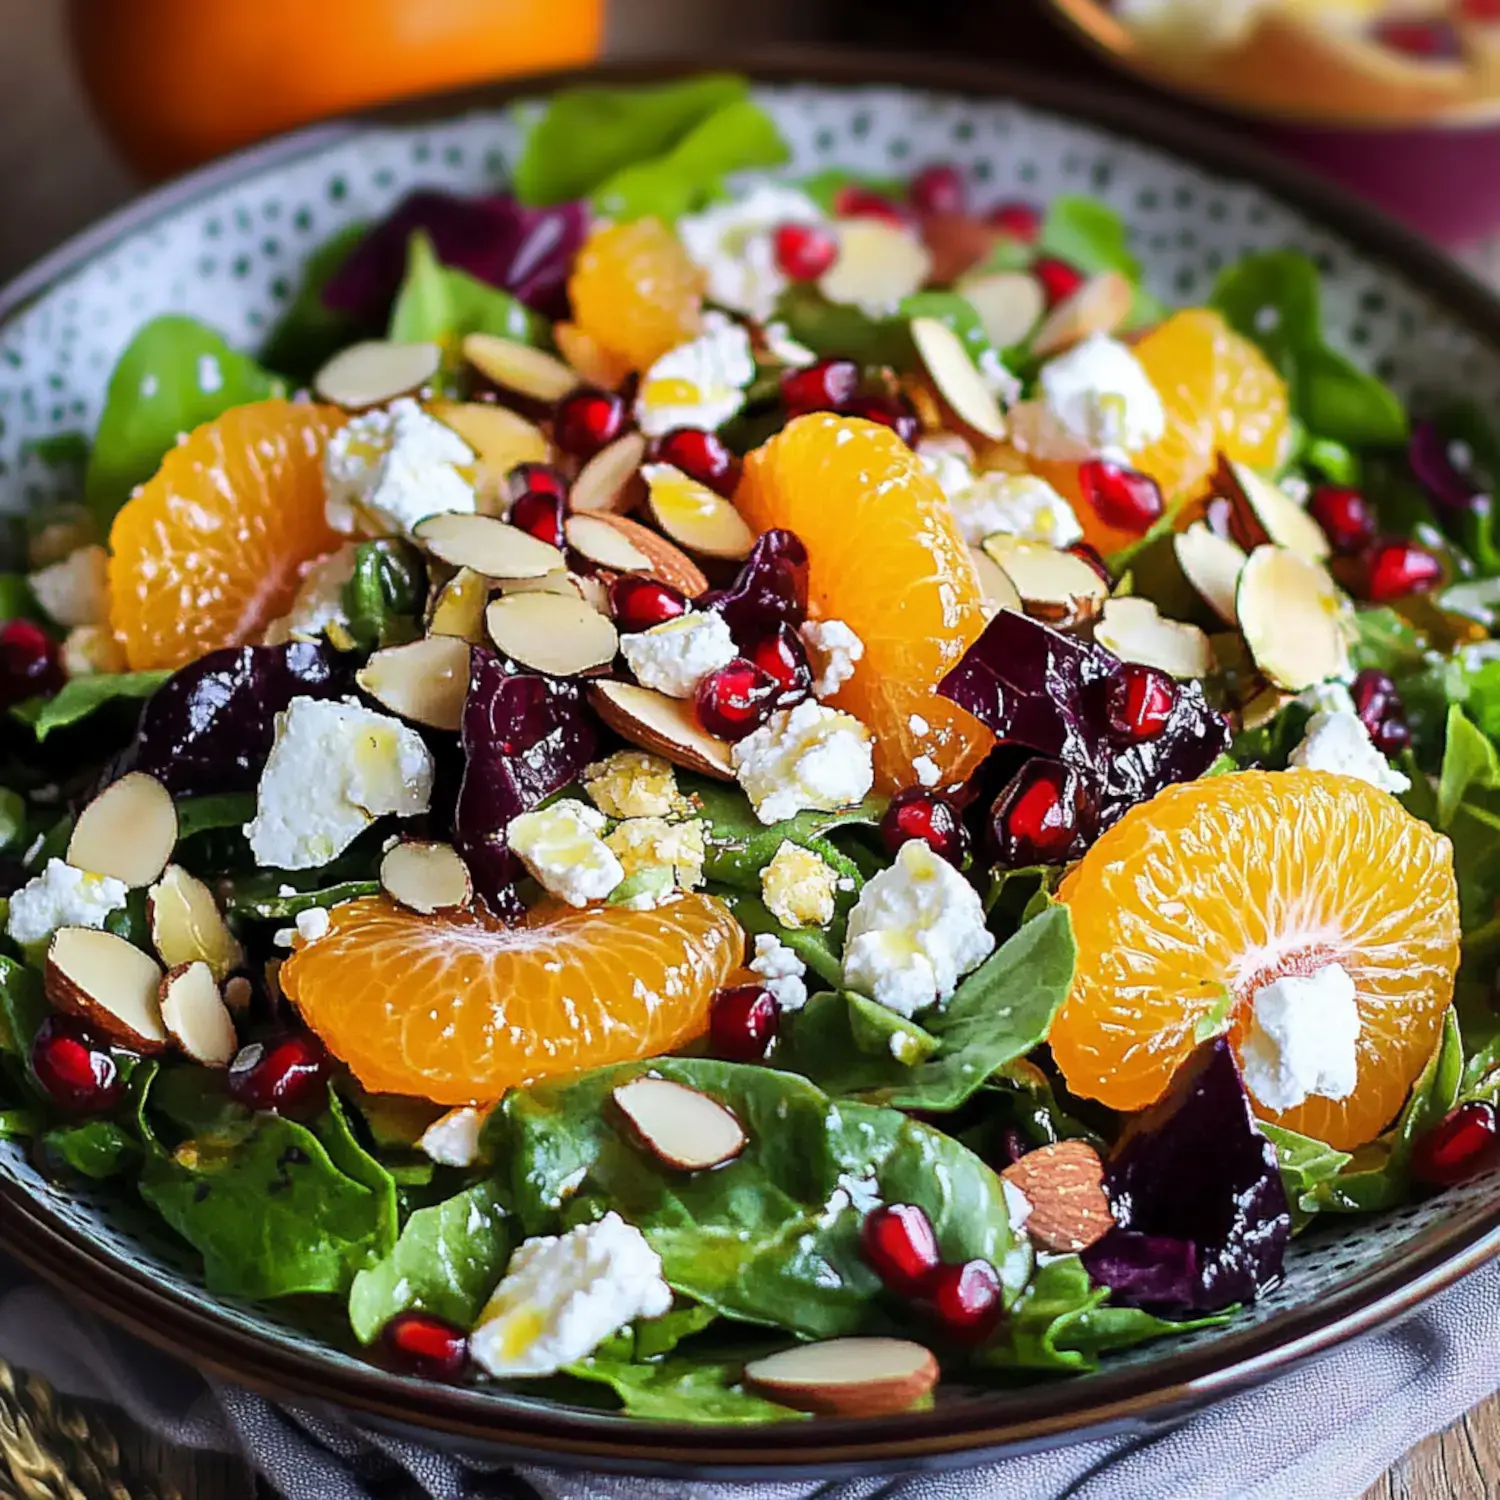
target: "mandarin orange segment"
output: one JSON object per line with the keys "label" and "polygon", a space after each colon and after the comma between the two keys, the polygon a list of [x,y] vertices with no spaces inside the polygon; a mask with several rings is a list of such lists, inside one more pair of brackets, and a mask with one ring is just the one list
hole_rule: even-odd
{"label": "mandarin orange segment", "polygon": [[109,576],[112,625],[133,670],[176,668],[216,649],[255,641],[269,622],[290,608],[306,564],[346,541],[325,520],[322,460],[326,440],[346,419],[335,408],[270,400],[233,408],[196,429],[166,455],[156,475],[137,490],[116,517],[111,530]]}
{"label": "mandarin orange segment", "polygon": [[328,932],[313,943],[300,942],[280,970],[280,983],[309,1026],[370,1091],[422,1096],[444,1105],[495,1100],[508,1088],[545,1077],[668,1052],[705,1033],[712,994],[744,959],[744,935],[727,904],[712,896],[685,893],[649,912],[599,906],[580,910],[549,901],[530,911],[527,927],[509,928],[479,914],[422,917],[378,896],[334,907]]}
{"label": "mandarin orange segment", "polygon": [[1195,495],[1214,468],[1219,432],[1215,402],[1219,389],[1219,350],[1226,327],[1216,313],[1195,309],[1174,314],[1138,341],[1134,351],[1161,397],[1166,415],[1165,436],[1133,456],[1134,467],[1156,479],[1168,503]]}
{"label": "mandarin orange segment", "polygon": [[1313,1096],[1281,1114],[1256,1108],[1275,1123],[1349,1150],[1371,1140],[1391,1123],[1438,1041],[1459,961],[1458,907],[1450,841],[1405,811],[1394,798],[1363,782],[1326,772],[1233,773],[1172,787],[1126,814],[1063,880],[1058,896],[1071,910],[1078,953],[1074,984],[1048,1039],[1069,1089],[1119,1110],[1138,1110],[1154,1102],[1195,1045],[1194,1030],[1228,988],[1232,999],[1230,1039],[1238,1052],[1247,1030],[1255,991],[1275,978],[1338,962],[1353,979],[1361,1021],[1356,1088],[1346,1099]]}
{"label": "mandarin orange segment", "polygon": [[941,785],[966,780],[992,746],[992,736],[970,715],[936,693],[938,684],[983,630],[987,619],[977,576],[944,494],[912,450],[889,427],[819,412],[796,419],[748,456],[735,503],[756,531],[787,527],[802,540],[810,556],[810,611],[818,617],[845,621],[863,641],[866,653],[831,702],[858,717],[875,734],[877,785],[887,792],[919,781],[912,762],[925,755],[935,763]]}
{"label": "mandarin orange segment", "polygon": [[643,371],[668,352],[701,332],[703,277],[669,227],[654,218],[596,228],[579,252],[568,285],[574,325],[608,357],[618,359],[634,370]]}

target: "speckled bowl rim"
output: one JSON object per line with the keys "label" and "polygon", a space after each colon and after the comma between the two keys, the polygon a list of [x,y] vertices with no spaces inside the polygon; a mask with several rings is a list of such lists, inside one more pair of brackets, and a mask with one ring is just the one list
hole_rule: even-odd
{"label": "speckled bowl rim", "polygon": [[[0,1221],[5,1249],[76,1301],[164,1351],[276,1399],[353,1415],[372,1426],[482,1457],[679,1478],[827,1479],[858,1472],[949,1468],[1119,1433],[1150,1433],[1219,1398],[1267,1380],[1338,1344],[1391,1324],[1500,1253],[1500,1201],[1463,1210],[1418,1236],[1390,1259],[1319,1299],[1260,1324],[1144,1365],[992,1392],[877,1421],[823,1421],[779,1426],[770,1442],[764,1429],[666,1424],[558,1406],[495,1389],[456,1388],[399,1378],[372,1366],[351,1370],[281,1347],[189,1305],[137,1270],[118,1263],[7,1179],[0,1178]],[[905,86],[981,98],[1003,98],[1079,121],[1225,176],[1255,183],[1419,287],[1500,352],[1500,300],[1434,247],[1334,186],[1194,119],[1139,100],[988,66],[867,54],[791,51],[735,60],[738,70],[761,82]],[[722,59],[691,58],[601,66],[408,102],[262,143],[159,187],[60,246],[0,290],[0,324],[118,240],[245,177],[340,143],[368,127],[440,119],[575,82],[653,80],[724,65]]]}

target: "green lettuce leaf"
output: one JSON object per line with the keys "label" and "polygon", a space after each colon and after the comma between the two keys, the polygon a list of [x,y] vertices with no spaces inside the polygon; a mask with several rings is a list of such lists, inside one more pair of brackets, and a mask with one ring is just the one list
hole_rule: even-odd
{"label": "green lettuce leaf", "polygon": [[1333,1147],[1324,1142],[1262,1121],[1259,1128],[1276,1149],[1283,1182],[1292,1211],[1294,1230],[1303,1227],[1319,1209],[1316,1191],[1322,1184],[1338,1176],[1352,1160],[1351,1154]]}
{"label": "green lettuce leaf", "polygon": [[84,1177],[94,1180],[104,1180],[120,1175],[134,1165],[141,1152],[140,1145],[130,1133],[113,1121],[101,1119],[49,1130],[41,1139],[41,1146],[47,1156],[65,1164]]}
{"label": "green lettuce leaf", "polygon": [[114,674],[95,674],[72,678],[54,697],[29,699],[12,710],[12,715],[31,725],[38,742],[45,740],[52,731],[74,725],[106,704],[124,699],[142,700],[149,697],[172,676],[170,671],[159,670]]}
{"label": "green lettuce leaf", "polygon": [[1134,328],[1159,321],[1166,315],[1166,308],[1142,286],[1142,266],[1129,245],[1129,230],[1120,214],[1102,202],[1084,195],[1062,195],[1053,199],[1047,208],[1036,248],[1041,254],[1059,258],[1094,276],[1111,270],[1122,274],[1135,285],[1136,295],[1126,327]]}
{"label": "green lettuce leaf", "polygon": [[550,329],[546,320],[504,290],[489,285],[463,271],[440,264],[428,235],[419,230],[410,237],[406,270],[390,314],[387,337],[398,342],[431,342],[440,345],[449,361],[457,359],[459,342],[469,333],[486,333],[529,345],[544,346],[550,343]]}
{"label": "green lettuce leaf", "polygon": [[344,227],[319,246],[306,261],[302,278],[284,313],[260,350],[260,358],[266,366],[302,382],[309,381],[322,364],[359,336],[358,326],[346,312],[326,306],[322,298],[323,289],[343,265],[356,245],[362,241],[369,227],[368,221],[362,220]]}
{"label": "green lettuce leaf", "polygon": [[[566,1375],[607,1386],[616,1394],[625,1413],[644,1420],[706,1424],[739,1425],[801,1419],[804,1415],[746,1391],[740,1383],[746,1358],[695,1354],[639,1364],[598,1355],[566,1368]],[[769,1346],[758,1353],[772,1353],[775,1346]]]}

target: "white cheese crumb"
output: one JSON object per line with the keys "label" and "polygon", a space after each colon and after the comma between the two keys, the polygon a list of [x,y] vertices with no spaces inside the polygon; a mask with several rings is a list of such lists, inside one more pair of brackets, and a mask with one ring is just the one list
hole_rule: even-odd
{"label": "white cheese crumb", "polygon": [[1018,450],[1040,458],[1079,463],[1099,456],[1120,463],[1161,438],[1166,431],[1166,415],[1162,400],[1137,356],[1125,345],[1103,334],[1095,334],[1044,365],[1039,375],[1039,398],[1019,404],[1011,413],[1012,436]]}
{"label": "white cheese crumb", "polygon": [[[662,897],[674,890],[691,890],[702,884],[706,849],[703,821],[696,820],[674,823],[659,817],[641,817],[623,820],[605,839],[604,843],[619,859],[626,879],[653,870],[664,870],[670,879]],[[656,894],[644,892],[626,903],[634,909],[649,909],[661,903]]]}
{"label": "white cheese crumb", "polygon": [[128,887],[116,878],[87,872],[54,857],[49,860],[44,870],[13,893],[10,899],[7,933],[18,944],[36,944],[50,937],[57,928],[67,926],[102,928],[109,914],[126,906]]}
{"label": "white cheese crumb", "polygon": [[581,780],[586,793],[599,809],[611,818],[669,817],[687,804],[677,788],[674,766],[662,757],[636,750],[622,750],[585,768]]}
{"label": "white cheese crumb", "polygon": [[930,724],[921,715],[914,713],[909,716],[908,723],[908,728],[911,734],[918,737],[923,737],[930,733]]}
{"label": "white cheese crumb", "polygon": [[746,389],[755,376],[755,365],[746,328],[721,317],[707,316],[701,335],[661,356],[643,376],[635,405],[636,422],[645,436],[660,436],[680,426],[714,431],[740,411],[746,401]]}
{"label": "white cheese crumb", "polygon": [[965,540],[976,546],[987,536],[1002,533],[1064,549],[1083,539],[1084,531],[1068,501],[1049,482],[1035,475],[991,471],[976,477],[971,485],[950,499],[950,506]]}
{"label": "white cheese crumb", "polygon": [[606,822],[600,811],[568,798],[547,808],[516,816],[506,827],[507,844],[543,888],[577,908],[607,897],[625,876],[621,861],[598,835]]}
{"label": "white cheese crumb", "polygon": [[273,947],[290,949],[294,947],[297,934],[296,927],[281,927],[274,930],[272,936]]}
{"label": "white cheese crumb", "polygon": [[819,698],[830,697],[855,675],[856,664],[864,657],[865,645],[851,627],[840,619],[810,620],[802,625],[799,635],[808,652],[815,674],[812,691]]}
{"label": "white cheese crumb", "polygon": [[463,1168],[470,1167],[478,1160],[481,1129],[489,1112],[486,1108],[463,1106],[448,1111],[428,1126],[416,1144],[436,1164]]}
{"label": "white cheese crumb", "polygon": [[78,548],[60,561],[30,574],[27,581],[37,601],[52,620],[66,629],[107,624],[109,615],[108,554],[104,546],[90,545]]}
{"label": "white cheese crumb", "polygon": [[1355,713],[1318,711],[1310,718],[1303,739],[1289,757],[1291,767],[1336,773],[1360,779],[1388,793],[1398,794],[1410,788],[1410,778],[1393,768],[1375,747],[1363,723]]}
{"label": "white cheese crumb", "polygon": [[641,685],[682,700],[692,696],[702,678],[733,660],[738,652],[728,626],[720,614],[706,611],[687,613],[646,630],[621,636],[619,644],[625,660]]}
{"label": "white cheese crumb", "polygon": [[941,773],[940,769],[930,756],[924,754],[914,758],[912,762],[912,768],[917,777],[919,784],[924,787],[932,787],[937,785],[941,778]]}
{"label": "white cheese crumb", "polygon": [[838,876],[835,871],[815,853],[788,840],[783,840],[761,874],[763,899],[769,911],[785,928],[823,927],[833,919]]}
{"label": "white cheese crumb", "polygon": [[763,824],[773,824],[805,810],[835,810],[859,802],[873,786],[873,743],[867,728],[852,716],[808,699],[789,710],[776,711],[759,729],[733,746],[732,756],[737,778]]}
{"label": "white cheese crumb", "polygon": [[754,956],[748,965],[749,969],[761,977],[782,1012],[796,1012],[805,1006],[809,995],[805,981],[806,967],[802,960],[773,934],[759,934],[754,939]]}
{"label": "white cheese crumb", "polygon": [[262,639],[267,646],[283,644],[294,638],[315,639],[331,625],[348,625],[349,621],[344,605],[344,588],[352,577],[356,561],[356,547],[352,542],[312,562],[303,576],[288,614],[270,622]]}
{"label": "white cheese crumb", "polygon": [[295,925],[297,933],[305,943],[313,943],[326,935],[331,925],[331,919],[328,911],[324,908],[315,906],[306,909],[299,913],[295,919]]}
{"label": "white cheese crumb", "polygon": [[1265,1108],[1278,1112],[1294,1108],[1313,1095],[1337,1100],[1349,1097],[1357,1084],[1360,1019],[1353,979],[1339,963],[1328,963],[1309,976],[1288,975],[1254,991],[1251,1025],[1241,1050],[1245,1086]]}

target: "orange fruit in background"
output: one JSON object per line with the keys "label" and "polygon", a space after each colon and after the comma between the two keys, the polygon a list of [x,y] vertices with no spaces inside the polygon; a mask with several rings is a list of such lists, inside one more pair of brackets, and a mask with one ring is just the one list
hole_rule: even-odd
{"label": "orange fruit in background", "polygon": [[626,223],[600,226],[592,232],[578,254],[568,285],[574,327],[609,356],[642,373],[667,352],[701,332],[704,278],[670,228],[657,219],[647,218]]}
{"label": "orange fruit in background", "polygon": [[1070,907],[1078,953],[1074,984],[1048,1036],[1053,1055],[1071,1091],[1128,1112],[1154,1103],[1196,1044],[1194,1030],[1229,988],[1232,999],[1229,1035],[1238,1052],[1249,1026],[1254,991],[1275,978],[1338,962],[1353,979],[1361,1018],[1356,1089],[1341,1101],[1315,1095],[1279,1115],[1257,1105],[1257,1113],[1278,1124],[1349,1150],[1371,1140],[1391,1123],[1439,1039],[1459,960],[1458,902],[1449,841],[1370,784],[1328,772],[1241,772],[1174,786],[1129,812],[1096,843],[1060,884],[1059,899]]}
{"label": "orange fruit in background", "polygon": [[993,737],[978,721],[934,690],[983,630],[987,619],[977,575],[952,513],[937,482],[910,448],[887,426],[818,412],[798,418],[747,456],[735,504],[757,532],[784,526],[800,538],[810,554],[810,613],[846,622],[865,644],[865,654],[831,702],[859,718],[876,735],[875,766],[879,789],[889,792],[919,782],[912,762],[925,754],[938,766],[942,786],[967,779],[990,749]]}
{"label": "orange fruit in background", "polygon": [[270,621],[290,609],[305,565],[348,540],[328,527],[324,512],[323,453],[327,438],[344,424],[345,414],[331,407],[269,400],[234,408],[194,430],[165,456],[157,473],[122,507],[111,527],[109,575],[112,626],[133,671],[178,667],[216,649],[255,641]]}
{"label": "orange fruit in background", "polygon": [[332,908],[329,932],[312,943],[300,941],[279,972],[282,988],[327,1047],[372,1091],[421,1096],[446,1105],[493,1101],[510,1088],[536,1079],[666,1053],[705,1033],[712,994],[744,960],[744,933],[727,905],[712,895],[684,894],[650,912],[609,906],[577,909],[549,901],[529,911],[525,927],[507,927],[477,912],[425,918],[380,897],[365,898]]}

